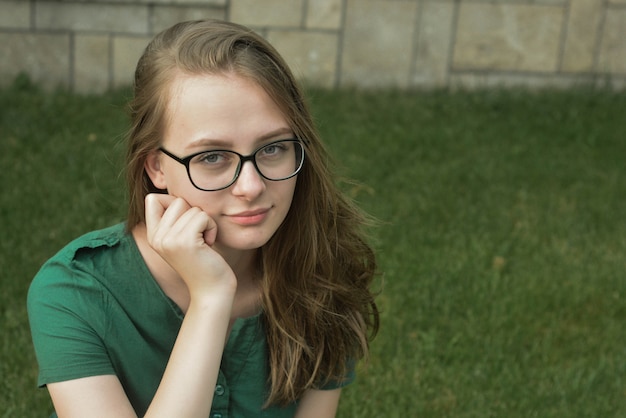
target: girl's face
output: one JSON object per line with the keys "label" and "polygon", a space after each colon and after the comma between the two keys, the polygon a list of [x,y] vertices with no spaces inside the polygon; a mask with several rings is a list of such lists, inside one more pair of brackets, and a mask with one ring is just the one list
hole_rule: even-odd
{"label": "girl's face", "polygon": [[[278,140],[293,138],[294,134],[281,111],[263,89],[251,81],[233,74],[213,75],[190,75],[178,74],[171,86],[163,144],[164,149],[181,158],[200,152],[215,150],[231,150],[243,155],[250,155],[262,146]],[[247,250],[259,248],[271,238],[285,218],[290,208],[296,183],[296,177],[281,181],[269,181],[260,176],[250,160],[244,163],[237,181],[228,188],[217,191],[201,191],[190,182],[185,166],[160,152],[155,152],[147,159],[146,168],[155,186],[167,190],[170,195],[181,197],[192,206],[200,208],[215,220],[217,227],[216,249]]]}

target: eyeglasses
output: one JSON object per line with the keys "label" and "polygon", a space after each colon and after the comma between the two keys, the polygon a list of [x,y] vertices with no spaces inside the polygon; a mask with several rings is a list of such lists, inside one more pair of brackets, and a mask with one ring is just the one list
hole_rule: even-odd
{"label": "eyeglasses", "polygon": [[161,147],[159,150],[168,156],[186,167],[187,173],[191,182],[197,189],[205,191],[217,191],[230,187],[238,178],[244,163],[248,161],[252,162],[257,172],[264,178],[271,181],[281,181],[294,177],[302,168],[305,155],[303,146],[299,139],[293,138],[273,142],[262,146],[251,154],[245,156],[230,150],[214,150],[198,152],[183,158],[178,157]]}

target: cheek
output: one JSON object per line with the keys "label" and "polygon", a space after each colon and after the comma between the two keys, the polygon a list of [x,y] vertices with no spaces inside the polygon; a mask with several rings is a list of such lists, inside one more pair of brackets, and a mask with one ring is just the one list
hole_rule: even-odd
{"label": "cheek", "polygon": [[220,204],[218,204],[224,200],[225,191],[208,192],[197,189],[191,183],[187,177],[186,172],[184,177],[177,177],[168,183],[168,194],[184,199],[191,207],[198,207],[211,216],[216,216],[220,214]]}
{"label": "cheek", "polygon": [[285,183],[282,191],[281,189],[281,200],[285,207],[285,209],[287,212],[292,203],[296,188],[297,178],[293,178],[282,182]]}
{"label": "cheek", "polygon": [[224,191],[217,191],[211,192],[201,191],[194,188],[194,191],[190,191],[187,195],[188,197],[182,196],[192,207],[198,207],[215,219],[222,214],[224,208],[221,203],[226,199]]}
{"label": "cheek", "polygon": [[169,194],[179,197],[184,197],[181,195],[188,193],[189,188],[194,188],[189,180],[185,167],[173,161],[168,161],[162,164],[163,177]]}

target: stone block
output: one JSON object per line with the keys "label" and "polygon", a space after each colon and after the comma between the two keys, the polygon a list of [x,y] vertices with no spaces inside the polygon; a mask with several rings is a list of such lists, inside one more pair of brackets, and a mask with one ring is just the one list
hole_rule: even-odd
{"label": "stone block", "polygon": [[562,70],[568,72],[592,72],[594,65],[594,55],[603,13],[603,5],[596,0],[571,0],[570,6],[569,17],[567,24],[567,38],[565,44],[562,66]]}
{"label": "stone block", "polygon": [[340,28],[342,19],[342,0],[316,0],[307,2],[306,28],[313,29],[323,29],[336,30]]}
{"label": "stone block", "polygon": [[611,89],[615,91],[626,91],[626,76],[618,77],[620,76],[612,76],[609,78],[598,78],[596,81],[596,85],[600,88],[607,89]]}
{"label": "stone block", "polygon": [[210,18],[215,19],[220,19],[224,20],[226,17],[226,10],[222,8],[208,7],[193,7],[171,6],[161,6],[155,5],[153,11],[151,18],[151,28],[153,33],[157,33],[181,21],[206,19]]}
{"label": "stone block", "polygon": [[38,2],[35,11],[35,22],[38,29],[89,31],[121,32],[131,34],[148,34],[148,5],[78,3]]}
{"label": "stone block", "polygon": [[435,2],[427,2],[423,4],[419,15],[416,54],[412,84],[423,87],[439,87],[447,85],[447,79],[452,39],[454,15],[454,3],[450,1],[439,1]]}
{"label": "stone block", "polygon": [[110,59],[111,55],[110,46],[110,37],[107,35],[76,35],[74,42],[74,90],[81,93],[101,93],[107,90],[110,86]]}
{"label": "stone block", "polygon": [[1,82],[11,82],[20,72],[24,72],[30,76],[32,81],[47,89],[52,89],[60,86],[69,87],[70,67],[70,36],[66,34],[40,34],[18,33],[0,33],[0,75]]}
{"label": "stone block", "polygon": [[473,3],[461,2],[453,60],[454,69],[472,69],[552,72],[557,71],[562,24],[564,17],[564,8],[555,6],[519,4],[504,5],[492,3]]}
{"label": "stone block", "polygon": [[603,73],[626,75],[626,9],[614,9],[606,14],[604,25],[604,31],[600,50],[598,66],[597,70]]}
{"label": "stone block", "polygon": [[230,0],[230,20],[236,23],[254,27],[267,27],[296,28],[301,26],[302,22],[304,7],[303,0],[290,0],[286,1],[280,0]]}
{"label": "stone block", "polygon": [[114,88],[128,86],[132,85],[134,78],[134,74],[137,63],[145,48],[151,39],[150,37],[135,37],[117,36],[113,38],[113,49],[112,53],[113,59],[113,77],[112,79]]}
{"label": "stone block", "polygon": [[412,50],[415,20],[418,3],[414,1],[362,0],[348,0],[345,21],[343,53],[341,67],[341,85],[368,87],[388,86],[393,87],[404,87],[408,84],[412,58]]}
{"label": "stone block", "polygon": [[584,86],[593,86],[595,82],[593,76],[582,74],[560,74],[556,73],[552,74],[526,73],[492,73],[488,72],[472,73],[463,73],[458,73],[452,74],[450,78],[450,87],[454,90],[461,88],[462,89],[521,88],[534,90],[551,89],[566,89]]}
{"label": "stone block", "polygon": [[8,0],[0,1],[0,28],[21,29],[30,28],[30,14],[31,6],[30,2],[19,0]]}
{"label": "stone block", "polygon": [[[165,4],[185,5],[198,6],[220,6],[224,7],[228,4],[228,0],[139,0],[140,3]],[[128,1],[126,0],[117,0],[120,1]]]}
{"label": "stone block", "polygon": [[71,0],[75,2],[90,3],[128,3],[131,1],[138,4],[166,4],[170,5],[175,4],[185,5],[206,6],[226,6],[229,0],[129,0]]}
{"label": "stone block", "polygon": [[267,38],[281,54],[285,59],[297,78],[313,85],[330,88],[335,85],[335,77],[337,65],[338,35],[325,33],[277,30],[269,32]]}

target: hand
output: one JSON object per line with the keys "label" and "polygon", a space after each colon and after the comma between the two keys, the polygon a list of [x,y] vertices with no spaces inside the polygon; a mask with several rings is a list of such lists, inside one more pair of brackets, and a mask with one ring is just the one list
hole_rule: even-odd
{"label": "hand", "polygon": [[211,217],[199,208],[190,206],[184,199],[164,194],[148,194],[145,199],[147,238],[150,245],[181,277],[187,285],[192,301],[197,298],[223,292],[233,292],[236,288],[236,279],[232,270],[220,254],[211,248],[215,241],[217,233],[217,225]]}

